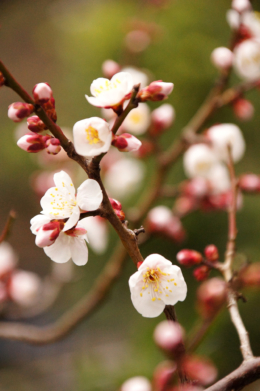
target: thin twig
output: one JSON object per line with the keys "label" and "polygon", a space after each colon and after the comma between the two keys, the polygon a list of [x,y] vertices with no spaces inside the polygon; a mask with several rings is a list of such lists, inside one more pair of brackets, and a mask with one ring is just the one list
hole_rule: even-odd
{"label": "thin twig", "polygon": [[0,243],[1,243],[6,239],[9,234],[13,223],[16,217],[16,215],[15,211],[11,210],[9,213],[9,215],[3,230],[1,234],[0,235]]}

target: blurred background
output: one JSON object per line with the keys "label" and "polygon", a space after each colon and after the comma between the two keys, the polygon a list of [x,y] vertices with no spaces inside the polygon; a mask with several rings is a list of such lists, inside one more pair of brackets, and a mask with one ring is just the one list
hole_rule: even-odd
{"label": "blurred background", "polygon": [[[175,88],[168,101],[176,110],[175,126],[162,137],[162,144],[166,147],[179,133],[203,101],[218,73],[209,61],[212,50],[219,46],[227,46],[230,39],[230,31],[225,15],[231,4],[229,0],[73,0],[42,0],[37,2],[29,0],[0,0],[1,59],[21,84],[30,92],[36,83],[48,82],[53,89],[60,126],[71,129],[76,121],[87,117],[100,115],[99,110],[89,105],[83,95],[88,94],[91,81],[102,76],[101,65],[107,59],[112,59],[123,65],[134,65],[149,70],[152,80],[162,79],[175,84]],[[127,377],[141,375],[152,377],[153,369],[164,357],[152,340],[153,329],[162,317],[148,320],[137,313],[131,303],[128,286],[128,278],[136,270],[129,259],[120,279],[115,285],[107,300],[90,319],[84,322],[63,341],[48,346],[36,347],[20,343],[0,340],[0,390],[15,391],[19,384],[19,391],[46,391],[51,388],[57,391],[115,391]],[[34,243],[35,238],[30,231],[29,220],[40,212],[39,199],[31,188],[32,175],[39,167],[36,157],[26,153],[16,146],[15,136],[16,126],[6,115],[8,105],[20,99],[10,90],[2,87],[0,94],[1,141],[0,146],[0,230],[11,208],[18,213],[9,241],[19,255],[20,268],[36,272],[43,276],[49,273],[52,263]],[[196,212],[184,219],[183,225],[187,231],[187,239],[181,247],[163,239],[157,238],[143,246],[142,253],[144,257],[156,251],[174,262],[177,251],[182,247],[191,248],[201,251],[207,244],[214,243],[224,255],[227,232],[227,217],[224,212],[206,213]],[[90,261],[85,267],[75,270],[75,277],[62,291],[54,306],[48,312],[29,320],[32,324],[42,325],[51,323],[91,288],[92,283],[113,251],[117,238],[111,230],[108,249],[105,255],[95,255],[90,249]],[[220,378],[237,367],[241,361],[238,339],[227,312],[222,311],[197,352],[209,356],[217,366]],[[242,123],[237,121],[229,107],[216,114],[208,125],[218,122],[235,122],[242,128],[247,145],[247,152],[244,158],[236,167],[236,173],[260,171],[259,152],[260,108],[259,91],[254,91],[247,94],[254,105],[256,113],[252,121]],[[259,261],[260,197],[246,196],[242,210],[238,214],[238,232],[237,248],[241,256],[251,261]],[[260,315],[258,308],[260,291],[246,292],[248,302],[240,305],[242,316],[250,333],[254,354],[260,356],[260,344],[259,335]],[[194,304],[195,293],[199,283],[193,280],[191,269],[183,270],[189,288],[187,300],[176,306],[179,321],[188,332],[198,319]],[[127,50],[125,38],[127,33],[144,22],[149,26],[151,42],[145,51],[135,54]],[[168,183],[176,183],[185,178],[181,158],[168,177]],[[123,201],[124,209],[134,206],[142,191],[141,187],[134,195]],[[146,161],[146,177],[142,184],[144,189],[154,168],[154,163],[151,158]],[[156,104],[152,103],[150,108],[157,108]],[[239,81],[234,75],[232,82]],[[168,200],[168,205],[172,206],[172,200]],[[258,389],[256,385],[249,390]],[[260,9],[255,0],[255,7]]]}

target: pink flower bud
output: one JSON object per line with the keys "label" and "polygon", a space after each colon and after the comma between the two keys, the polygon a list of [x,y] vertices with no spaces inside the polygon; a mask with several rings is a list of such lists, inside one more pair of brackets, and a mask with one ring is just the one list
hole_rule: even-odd
{"label": "pink flower bud", "polygon": [[232,8],[238,12],[241,13],[251,9],[251,4],[249,0],[233,0],[232,3]]}
{"label": "pink flower bud", "polygon": [[0,87],[2,87],[4,85],[5,81],[5,79],[2,73],[0,71]]}
{"label": "pink flower bud", "polygon": [[173,83],[169,83],[163,82],[160,79],[159,81],[155,81],[150,84],[150,85],[143,89],[138,93],[138,98],[143,102],[148,100],[155,101],[160,101],[166,99],[167,99],[168,95],[172,92],[174,86]]}
{"label": "pink flower bud", "polygon": [[206,257],[208,261],[212,262],[216,262],[219,258],[219,255],[217,247],[215,245],[211,244],[212,245],[208,245],[204,250],[205,257]]}
{"label": "pink flower bud", "polygon": [[258,262],[257,262],[250,265],[244,269],[242,269],[241,274],[240,272],[239,277],[243,285],[243,286],[250,287],[260,287],[260,263]]}
{"label": "pink flower bud", "polygon": [[23,102],[16,102],[9,105],[8,110],[8,117],[15,122],[19,122],[33,113],[34,107],[32,104],[28,104]]}
{"label": "pink flower bud", "polygon": [[238,99],[233,103],[233,107],[234,113],[238,119],[245,121],[251,120],[253,118],[255,110],[253,105],[249,100],[243,99]]}
{"label": "pink flower bud", "polygon": [[36,153],[44,149],[45,149],[45,140],[41,135],[37,134],[26,134],[18,140],[17,144],[19,147],[27,152],[32,153]]}
{"label": "pink flower bud", "polygon": [[47,153],[52,155],[56,155],[61,151],[61,147],[60,142],[57,138],[51,138],[46,141],[46,149]]}
{"label": "pink flower bud", "polygon": [[231,67],[233,62],[233,52],[229,49],[225,47],[220,47],[215,49],[214,49],[212,53],[211,54],[211,61],[214,66],[219,69],[227,69]]}
{"label": "pink flower bud", "polygon": [[208,359],[207,359],[193,355],[191,356],[186,356],[182,364],[183,369],[184,371],[187,375],[187,377],[197,381],[200,385],[205,386],[206,386],[214,382],[217,376],[217,370],[214,364]]}
{"label": "pink flower bud", "polygon": [[177,365],[172,361],[163,361],[156,367],[153,376],[153,381],[154,389],[157,391],[162,391],[167,389],[168,391],[167,385],[170,384],[177,369]]}
{"label": "pink flower bud", "polygon": [[180,198],[179,196],[175,202],[174,209],[177,214],[182,217],[197,209],[198,206],[197,201],[195,198],[188,196],[181,196]]}
{"label": "pink flower bud", "polygon": [[202,254],[194,250],[184,249],[177,253],[176,257],[179,263],[184,266],[189,267],[196,265],[201,263],[203,259]]}
{"label": "pink flower bud", "polygon": [[112,198],[109,198],[109,200],[114,210],[122,210],[122,206],[120,202]]}
{"label": "pink flower bud", "polygon": [[123,152],[127,152],[136,151],[139,149],[142,144],[140,140],[130,134],[126,133],[124,133],[119,136],[115,136],[112,142],[112,145],[119,149],[119,151]]}
{"label": "pink flower bud", "polygon": [[49,223],[45,224],[41,227],[39,229],[37,232],[36,238],[35,242],[37,246],[42,248],[48,246],[52,245],[59,235],[60,231],[63,229],[64,223],[63,226],[58,221],[54,221]]}
{"label": "pink flower bud", "polygon": [[36,302],[39,297],[40,292],[41,288],[41,281],[39,277],[35,273],[18,270],[13,273],[11,277],[10,282],[8,289],[9,289],[9,297],[19,305],[24,306],[28,306],[32,305]]}
{"label": "pink flower bud", "polygon": [[193,271],[193,275],[197,281],[203,281],[208,278],[210,271],[210,270],[207,265],[203,265],[197,268]]}
{"label": "pink flower bud", "polygon": [[227,290],[226,282],[216,277],[208,280],[201,284],[197,291],[197,306],[199,311],[203,318],[208,319],[212,318],[219,311],[226,300]]}
{"label": "pink flower bud", "polygon": [[38,133],[42,131],[47,129],[46,125],[43,122],[38,116],[32,116],[28,118],[27,119],[27,125],[29,130],[33,132]]}
{"label": "pink flower bud", "polygon": [[242,175],[239,179],[239,186],[242,191],[248,193],[252,193],[259,192],[260,190],[260,177],[257,175],[253,174],[249,173],[251,174],[246,174]]}
{"label": "pink flower bud", "polygon": [[53,94],[52,90],[49,84],[47,83],[39,83],[35,85],[32,92],[33,92],[33,95],[36,102],[37,103],[41,105],[47,102],[52,98]]}
{"label": "pink flower bud", "polygon": [[152,134],[156,134],[161,133],[165,130],[169,128],[172,124],[175,118],[175,111],[171,104],[164,104],[163,105],[153,111],[151,115],[153,126],[151,132]]}
{"label": "pink flower bud", "polygon": [[109,79],[111,79],[116,73],[120,72],[121,68],[119,64],[116,62],[112,60],[107,60],[103,62],[102,67],[102,71],[105,77]]}
{"label": "pink flower bud", "polygon": [[202,198],[209,194],[210,188],[210,184],[208,180],[208,179],[201,177],[196,177],[192,179],[188,181],[187,181],[183,184],[181,189],[183,193],[193,198],[198,199]]}
{"label": "pink flower bud", "polygon": [[158,324],[155,329],[154,334],[154,339],[156,344],[162,349],[174,355],[174,356],[178,356],[183,353],[184,348],[183,343],[184,332],[179,324],[171,321],[165,320]]}

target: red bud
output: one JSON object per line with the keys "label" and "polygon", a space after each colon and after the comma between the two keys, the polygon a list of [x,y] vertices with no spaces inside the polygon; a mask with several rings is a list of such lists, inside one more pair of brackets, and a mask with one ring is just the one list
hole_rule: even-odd
{"label": "red bud", "polygon": [[217,247],[215,245],[211,244],[212,245],[208,245],[204,250],[205,257],[206,257],[208,261],[212,262],[216,262],[219,258],[219,255]]}
{"label": "red bud", "polygon": [[196,265],[201,263],[203,259],[202,254],[194,250],[184,249],[178,252],[176,257],[179,263],[184,266],[188,267]]}

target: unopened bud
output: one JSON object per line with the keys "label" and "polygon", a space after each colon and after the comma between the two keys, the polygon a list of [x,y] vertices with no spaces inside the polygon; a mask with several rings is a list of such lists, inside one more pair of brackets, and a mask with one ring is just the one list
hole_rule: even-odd
{"label": "unopened bud", "polygon": [[180,196],[182,197],[178,197],[175,202],[174,209],[177,214],[182,217],[190,213],[196,209],[197,209],[198,205],[197,201],[194,197],[186,196]]}
{"label": "unopened bud", "polygon": [[55,100],[52,96],[47,102],[42,104],[42,106],[46,112],[49,117],[55,122],[57,121],[57,114],[55,108]]}
{"label": "unopened bud", "polygon": [[232,8],[238,12],[241,13],[251,9],[251,4],[249,0],[233,0],[232,3]]}
{"label": "unopened bud", "polygon": [[158,206],[150,210],[147,217],[147,226],[148,224],[147,230],[151,232],[159,232],[164,230],[165,228],[170,222],[172,218],[172,213],[170,209],[168,207],[164,206]]}
{"label": "unopened bud", "polygon": [[210,270],[207,265],[203,265],[197,268],[193,271],[193,275],[197,281],[203,281],[208,278],[210,271]]}
{"label": "unopened bud", "polygon": [[29,130],[33,132],[38,133],[42,131],[47,129],[46,125],[43,122],[38,116],[32,116],[28,118],[27,119],[27,125]]}
{"label": "unopened bud", "polygon": [[124,133],[118,136],[115,136],[111,144],[120,150],[118,151],[125,152],[137,151],[140,147],[142,145],[141,141],[132,135],[127,133]]}
{"label": "unopened bud", "polygon": [[212,278],[208,280],[201,284],[197,291],[197,303],[198,309],[203,318],[208,319],[212,318],[221,308],[226,301],[227,289],[226,283],[222,279],[215,277],[217,278]]}
{"label": "unopened bud", "polygon": [[238,99],[233,103],[233,107],[234,113],[238,119],[245,121],[251,120],[253,118],[255,110],[253,104],[248,100],[244,99],[240,98],[242,99]]}
{"label": "unopened bud", "polygon": [[134,155],[138,158],[142,159],[148,157],[146,156],[150,156],[153,153],[154,149],[154,145],[151,141],[147,140],[142,140],[142,143],[140,147],[137,151],[135,151]]}
{"label": "unopened bud", "polygon": [[52,245],[59,235],[60,232],[63,227],[58,221],[55,221],[45,224],[41,227],[39,229],[36,236],[35,243],[37,246],[42,248],[45,247]]}
{"label": "unopened bud", "polygon": [[193,355],[191,356],[186,356],[184,360],[183,359],[182,367],[184,371],[187,375],[187,377],[196,381],[202,386],[206,386],[214,382],[217,376],[217,370],[215,366],[212,362],[207,359]]}
{"label": "unopened bud", "polygon": [[219,47],[215,49],[214,49],[212,53],[211,54],[211,61],[214,66],[219,69],[227,69],[231,67],[233,62],[233,52],[229,49],[225,47]]}
{"label": "unopened bud", "polygon": [[19,305],[24,306],[28,306],[32,305],[36,302],[39,297],[40,292],[41,288],[41,281],[39,277],[35,273],[23,271],[16,270],[11,277],[9,287],[9,297]]}
{"label": "unopened bud", "polygon": [[252,174],[243,174],[239,179],[239,187],[243,192],[250,193],[255,193],[260,191],[260,178],[258,175]]}
{"label": "unopened bud", "polygon": [[138,93],[138,98],[143,102],[148,100],[153,101],[160,101],[166,99],[167,99],[168,95],[172,92],[174,86],[173,83],[169,83],[163,82],[160,79],[159,81],[155,81],[150,84],[150,85],[143,89]]}
{"label": "unopened bud", "polygon": [[186,194],[186,195],[196,199],[199,199],[205,197],[208,193],[209,195],[210,187],[210,183],[208,179],[201,177],[196,177],[188,181],[185,181],[181,188],[182,192]]}
{"label": "unopened bud", "polygon": [[176,356],[180,356],[184,351],[183,343],[184,331],[178,323],[166,320],[158,324],[155,329],[154,334],[154,339],[157,345],[162,349]]}
{"label": "unopened bud", "polygon": [[194,250],[184,249],[177,253],[176,257],[179,263],[184,266],[189,267],[196,265],[201,263],[203,259],[202,254]]}
{"label": "unopened bud", "polygon": [[15,122],[20,122],[25,118],[29,116],[30,116],[34,109],[34,107],[32,104],[28,104],[23,102],[16,102],[9,105],[8,110],[8,117]]}
{"label": "unopened bud", "polygon": [[35,85],[32,92],[36,103],[41,105],[47,102],[52,98],[53,94],[52,90],[49,84],[47,83],[39,83]]}
{"label": "unopened bud", "polygon": [[219,255],[217,247],[215,245],[211,244],[212,245],[208,245],[204,250],[205,257],[206,257],[208,261],[212,262],[216,262],[219,258]]}
{"label": "unopened bud", "polygon": [[151,384],[148,379],[142,376],[138,376],[129,379],[123,383],[120,389],[120,391],[152,391],[152,387]]}
{"label": "unopened bud", "polygon": [[119,64],[116,62],[112,60],[107,60],[103,62],[102,67],[102,71],[105,77],[109,79],[111,79],[116,73],[120,72],[121,68]]}
{"label": "unopened bud", "polygon": [[152,134],[156,134],[161,133],[165,130],[169,128],[172,124],[175,118],[175,111],[172,105],[168,104],[163,104],[163,105],[156,109],[151,113],[151,115],[153,126],[151,132]]}
{"label": "unopened bud", "polygon": [[112,198],[109,198],[109,200],[114,210],[122,210],[122,206],[120,202]]}
{"label": "unopened bud", "polygon": [[45,149],[45,138],[42,136],[38,134],[26,134],[18,140],[17,144],[19,147],[27,152],[32,153],[36,153],[44,149]]}
{"label": "unopened bud", "polygon": [[51,138],[46,141],[46,149],[47,153],[52,155],[56,155],[61,151],[61,147],[60,142],[57,138]]}
{"label": "unopened bud", "polygon": [[0,87],[2,87],[5,83],[5,79],[2,73],[0,71]]}
{"label": "unopened bud", "polygon": [[154,389],[157,391],[162,391],[168,389],[166,385],[170,384],[177,369],[177,364],[172,361],[163,361],[156,367],[153,376],[153,381]]}

